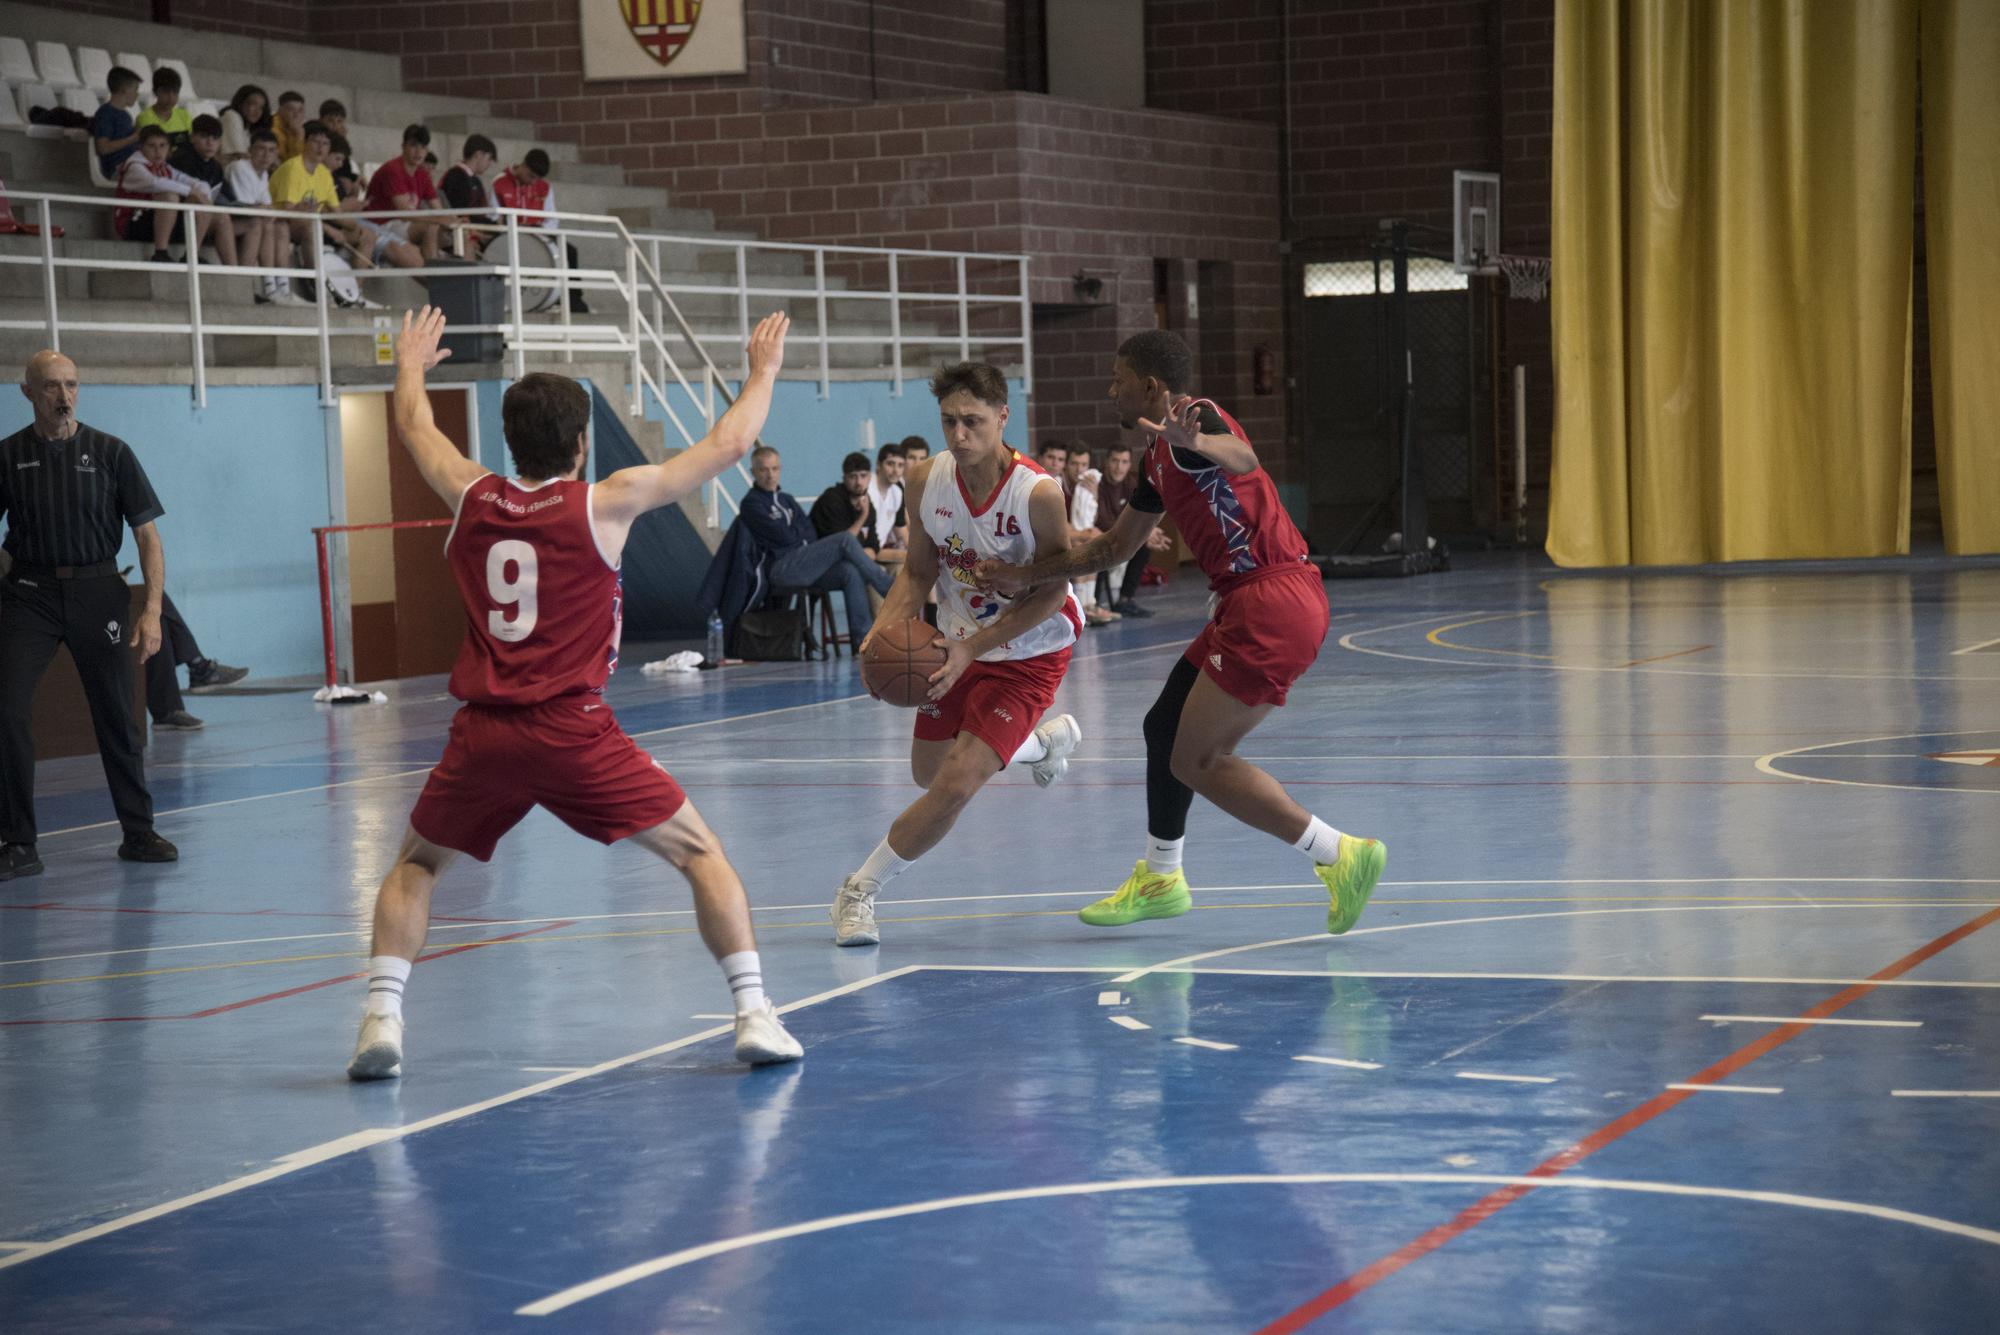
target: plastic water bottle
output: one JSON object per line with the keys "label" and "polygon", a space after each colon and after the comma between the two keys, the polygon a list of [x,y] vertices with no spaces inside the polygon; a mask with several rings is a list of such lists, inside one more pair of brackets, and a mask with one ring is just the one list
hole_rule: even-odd
{"label": "plastic water bottle", "polygon": [[712,610],[708,617],[706,627],[706,652],[703,668],[718,668],[723,665],[724,653],[724,626],[717,610]]}

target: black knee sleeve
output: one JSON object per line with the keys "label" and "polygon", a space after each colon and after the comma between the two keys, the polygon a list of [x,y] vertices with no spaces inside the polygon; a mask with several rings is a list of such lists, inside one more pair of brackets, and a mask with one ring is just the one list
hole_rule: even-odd
{"label": "black knee sleeve", "polygon": [[1147,796],[1148,834],[1160,839],[1176,839],[1184,837],[1187,815],[1192,803],[1194,792],[1172,775],[1171,761],[1182,710],[1199,676],[1197,667],[1184,658],[1177,660],[1161,692],[1144,719],[1143,730],[1147,748]]}

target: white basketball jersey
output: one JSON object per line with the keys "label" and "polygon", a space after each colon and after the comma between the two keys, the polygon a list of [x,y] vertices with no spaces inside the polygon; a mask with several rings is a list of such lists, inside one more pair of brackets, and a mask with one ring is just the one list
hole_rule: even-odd
{"label": "white basketball jersey", "polygon": [[[974,569],[980,560],[991,559],[1017,565],[1030,565],[1037,555],[1029,514],[1029,496],[1036,484],[1060,485],[1038,466],[1016,454],[994,494],[978,505],[961,484],[954,456],[946,450],[932,458],[928,480],[920,502],[922,524],[937,549],[939,568],[936,582],[940,629],[945,636],[962,640],[980,631],[1015,602],[1011,597],[978,589]],[[1059,612],[981,656],[982,662],[1022,659],[1056,652],[1074,643],[1081,629],[1081,609],[1073,593],[1067,593]]]}

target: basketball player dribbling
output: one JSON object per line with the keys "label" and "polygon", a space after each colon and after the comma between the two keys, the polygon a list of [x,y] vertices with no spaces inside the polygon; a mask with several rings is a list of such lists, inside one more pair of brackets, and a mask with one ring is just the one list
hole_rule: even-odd
{"label": "basketball player dribbling", "polygon": [[752,1065],[794,1060],[803,1054],[766,997],[745,891],[718,841],[675,781],[620,729],[602,695],[616,663],[621,625],[620,558],[634,520],[695,490],[747,454],[767,416],[790,322],[776,313],[759,323],[749,343],[749,370],[736,403],[696,445],[663,464],[622,469],[595,485],[583,482],[590,395],[572,379],[537,372],[509,387],[503,401],[504,435],[519,477],[502,479],[461,453],[434,425],[424,374],[450,354],[438,346],[445,318],[429,307],[405,320],[396,344],[395,426],[423,478],[455,511],[445,550],[470,622],[448,688],[464,704],[453,719],[448,745],[415,805],[400,853],[377,894],[365,1011],[348,1073],[355,1081],[398,1077],[403,1057],[403,989],[426,938],[432,887],[461,852],[486,862],[501,837],[539,804],[577,831],[606,844],[628,838],[671,863],[689,880],[701,939],[720,963],[735,1002],[735,1056]]}
{"label": "basketball player dribbling", "polygon": [[1192,906],[1182,861],[1187,815],[1196,792],[1244,823],[1289,842],[1310,858],[1330,895],[1326,930],[1341,935],[1357,921],[1385,867],[1386,850],[1379,841],[1341,833],[1298,805],[1271,775],[1235,754],[1238,744],[1278,706],[1316,658],[1330,622],[1322,578],[1240,425],[1211,403],[1182,393],[1192,378],[1192,351],[1176,334],[1159,329],[1135,335],[1120,346],[1110,388],[1122,426],[1153,435],[1141,463],[1141,482],[1112,528],[1083,545],[1020,566],[982,561],[977,575],[985,586],[1004,592],[1108,569],[1136,554],[1165,513],[1170,514],[1210,582],[1215,601],[1211,620],[1174,667],[1146,719],[1148,833],[1146,853],[1123,886],[1079,913],[1085,924],[1110,927],[1183,914]]}
{"label": "basketball player dribbling", "polygon": [[1081,627],[1081,611],[1067,581],[1052,578],[1004,595],[977,589],[973,569],[982,558],[1021,563],[1054,555],[1067,546],[1067,515],[1060,483],[1001,440],[1008,414],[1006,381],[999,369],[977,362],[942,367],[932,379],[947,450],[917,466],[906,480],[908,555],[877,616],[877,630],[919,616],[933,587],[937,595],[939,640],[947,655],[915,720],[911,757],[913,778],[927,791],[901,813],[874,852],[842,883],[831,908],[836,945],[857,946],[880,943],[873,902],[882,886],[941,841],[972,797],[1006,765],[1025,764],[1044,788],[1061,776],[1083,734],[1067,713],[1037,725],[1053,702]]}

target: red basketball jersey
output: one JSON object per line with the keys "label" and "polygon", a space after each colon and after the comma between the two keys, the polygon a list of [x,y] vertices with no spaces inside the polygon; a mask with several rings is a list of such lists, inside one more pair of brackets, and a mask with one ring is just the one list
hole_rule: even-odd
{"label": "red basketball jersey", "polygon": [[622,621],[620,573],[599,548],[592,521],[590,483],[554,480],[531,485],[489,474],[467,488],[445,549],[468,616],[468,630],[448,685],[452,695],[464,702],[493,705],[531,705],[574,694],[601,693],[616,664]]}
{"label": "red basketball jersey", "polygon": [[[1195,466],[1185,453],[1177,456],[1164,437],[1155,437],[1142,462],[1143,479],[1157,496],[1158,504],[1142,504],[1143,488],[1128,504],[1169,513],[1215,591],[1224,591],[1248,580],[1257,572],[1306,564],[1308,547],[1281,502],[1270,476],[1260,467],[1236,476],[1204,456]],[[1199,401],[1234,435],[1249,443],[1241,424],[1207,400]],[[1211,425],[1204,423],[1205,433],[1215,434]]]}

